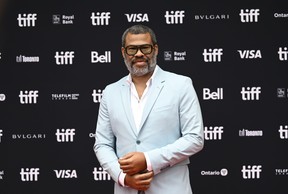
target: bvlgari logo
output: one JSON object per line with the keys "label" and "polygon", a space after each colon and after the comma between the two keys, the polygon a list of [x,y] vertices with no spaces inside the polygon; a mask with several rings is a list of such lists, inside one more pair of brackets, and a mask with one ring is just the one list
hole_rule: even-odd
{"label": "bvlgari logo", "polygon": [[22,139],[26,140],[39,139],[44,139],[46,138],[46,134],[42,133],[20,133],[22,134],[18,133],[20,134],[12,134],[12,139],[17,140]]}
{"label": "bvlgari logo", "polygon": [[229,14],[195,14],[194,17],[194,19],[198,21],[201,20],[207,20],[211,21],[220,20],[229,20],[230,18]]}

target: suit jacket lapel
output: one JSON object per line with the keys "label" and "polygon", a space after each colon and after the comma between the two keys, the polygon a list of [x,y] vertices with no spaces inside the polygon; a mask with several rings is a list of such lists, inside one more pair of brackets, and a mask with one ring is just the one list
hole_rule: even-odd
{"label": "suit jacket lapel", "polygon": [[131,108],[130,93],[130,88],[129,84],[126,80],[126,78],[123,80],[121,92],[121,97],[123,108],[131,128],[132,129],[135,136],[137,136],[137,129],[135,124],[134,119]]}
{"label": "suit jacket lapel", "polygon": [[158,97],[164,85],[165,81],[164,77],[162,76],[163,70],[159,67],[158,71],[157,71],[155,76],[153,80],[152,81],[152,85],[149,92],[149,96],[148,97],[147,102],[143,111],[143,113],[141,121],[139,133],[141,131],[142,127],[146,120],[154,105],[157,100]]}

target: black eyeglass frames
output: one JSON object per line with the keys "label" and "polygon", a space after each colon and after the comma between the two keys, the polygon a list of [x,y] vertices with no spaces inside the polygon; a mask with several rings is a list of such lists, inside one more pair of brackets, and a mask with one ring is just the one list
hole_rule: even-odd
{"label": "black eyeglass frames", "polygon": [[133,56],[138,52],[139,48],[140,50],[143,54],[151,54],[154,48],[154,46],[150,44],[146,44],[142,45],[127,45],[129,46],[125,47],[125,51],[127,55],[132,56]]}

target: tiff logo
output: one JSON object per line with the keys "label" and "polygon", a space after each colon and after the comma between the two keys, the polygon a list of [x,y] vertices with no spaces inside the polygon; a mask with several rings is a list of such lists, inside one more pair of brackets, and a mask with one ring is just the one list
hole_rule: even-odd
{"label": "tiff logo", "polygon": [[22,104],[30,104],[34,103],[35,104],[37,103],[37,99],[39,95],[38,96],[38,92],[37,90],[33,91],[31,90],[29,91],[25,90],[24,93],[21,89],[19,96],[21,105]]}
{"label": "tiff logo", "polygon": [[4,130],[0,129],[0,144],[1,142],[2,137],[1,139],[2,135],[3,137],[3,131]]}
{"label": "tiff logo", "polygon": [[243,165],[242,168],[241,173],[242,171],[242,177],[245,179],[255,179],[255,178],[259,179],[260,177],[260,173],[262,170],[261,171],[262,166],[260,165],[251,165],[253,166],[249,165],[247,166]]}
{"label": "tiff logo", "polygon": [[111,63],[111,51],[105,51],[105,54],[104,55],[100,55],[99,53],[95,51],[91,51],[91,63]]}
{"label": "tiff logo", "polygon": [[39,170],[41,169],[37,168],[32,168],[28,169],[30,168],[23,169],[25,168],[21,168],[20,177],[21,175],[21,180],[24,181],[38,181],[38,175],[40,174]]}
{"label": "tiff logo", "polygon": [[178,24],[178,23],[182,24],[183,22],[183,18],[185,17],[184,13],[186,12],[184,11],[170,11],[170,14],[169,11],[166,11],[165,17],[166,19],[166,23],[169,24]]}
{"label": "tiff logo", "polygon": [[260,95],[261,91],[261,87],[247,87],[245,90],[245,87],[242,87],[241,93],[242,95],[242,100],[259,100]]}
{"label": "tiff logo", "polygon": [[281,48],[283,47],[279,47],[278,54],[280,62],[281,61],[287,61],[288,59],[288,54],[287,47]]}
{"label": "tiff logo", "polygon": [[54,57],[55,57],[56,61],[57,66],[58,65],[62,65],[73,64],[74,52],[75,51],[68,51],[64,52],[64,51],[59,52],[57,51]]}
{"label": "tiff logo", "polygon": [[221,48],[217,49],[204,49],[203,55],[204,57],[204,61],[207,62],[219,62],[221,61],[221,57],[223,54],[223,49]]}
{"label": "tiff logo", "polygon": [[100,89],[97,90],[97,92],[94,88],[92,95],[94,104],[95,103],[100,103],[102,96],[102,92],[104,92]]}
{"label": "tiff logo", "polygon": [[223,126],[219,126],[218,128],[218,126],[214,127],[210,126],[211,127],[204,127],[204,136],[205,140],[220,140],[222,139],[222,135],[224,131],[223,130],[224,127]]}
{"label": "tiff logo", "polygon": [[109,25],[110,13],[111,12],[97,12],[96,14],[93,12],[92,11],[91,17],[90,17],[92,21],[92,24],[93,26],[98,25]]}
{"label": "tiff logo", "polygon": [[55,132],[57,142],[72,142],[74,141],[75,129],[57,129],[56,134]]}
{"label": "tiff logo", "polygon": [[241,9],[240,12],[240,18],[241,22],[245,23],[246,22],[258,22],[258,16],[260,15],[259,11],[261,10],[257,9],[249,9],[251,10],[247,9]]}
{"label": "tiff logo", "polygon": [[279,134],[281,139],[288,139],[288,125],[283,126],[281,125],[279,130]]}
{"label": "tiff logo", "polygon": [[94,180],[98,181],[107,180],[111,180],[111,176],[105,171],[100,167],[98,169],[95,167],[93,172],[94,176]]}
{"label": "tiff logo", "polygon": [[26,27],[35,26],[35,22],[37,19],[37,14],[33,13],[34,14],[28,13],[30,14],[18,14],[18,19],[17,17],[18,22],[18,26],[21,27]]}

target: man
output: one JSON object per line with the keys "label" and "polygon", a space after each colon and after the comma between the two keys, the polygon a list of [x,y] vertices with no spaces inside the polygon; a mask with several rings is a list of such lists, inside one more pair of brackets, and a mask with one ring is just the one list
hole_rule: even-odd
{"label": "man", "polygon": [[162,70],[156,63],[158,52],[158,47],[156,37],[154,33],[149,27],[142,25],[134,25],[126,30],[123,34],[121,51],[126,65],[129,71],[129,75],[116,82],[109,85],[104,89],[99,109],[96,131],[96,136],[94,150],[100,164],[104,170],[108,172],[115,182],[114,191],[115,194],[135,194],[139,193],[152,194],[192,194],[189,176],[189,157],[203,149],[204,144],[202,115],[198,99],[190,78],[185,76],[180,75]]}

